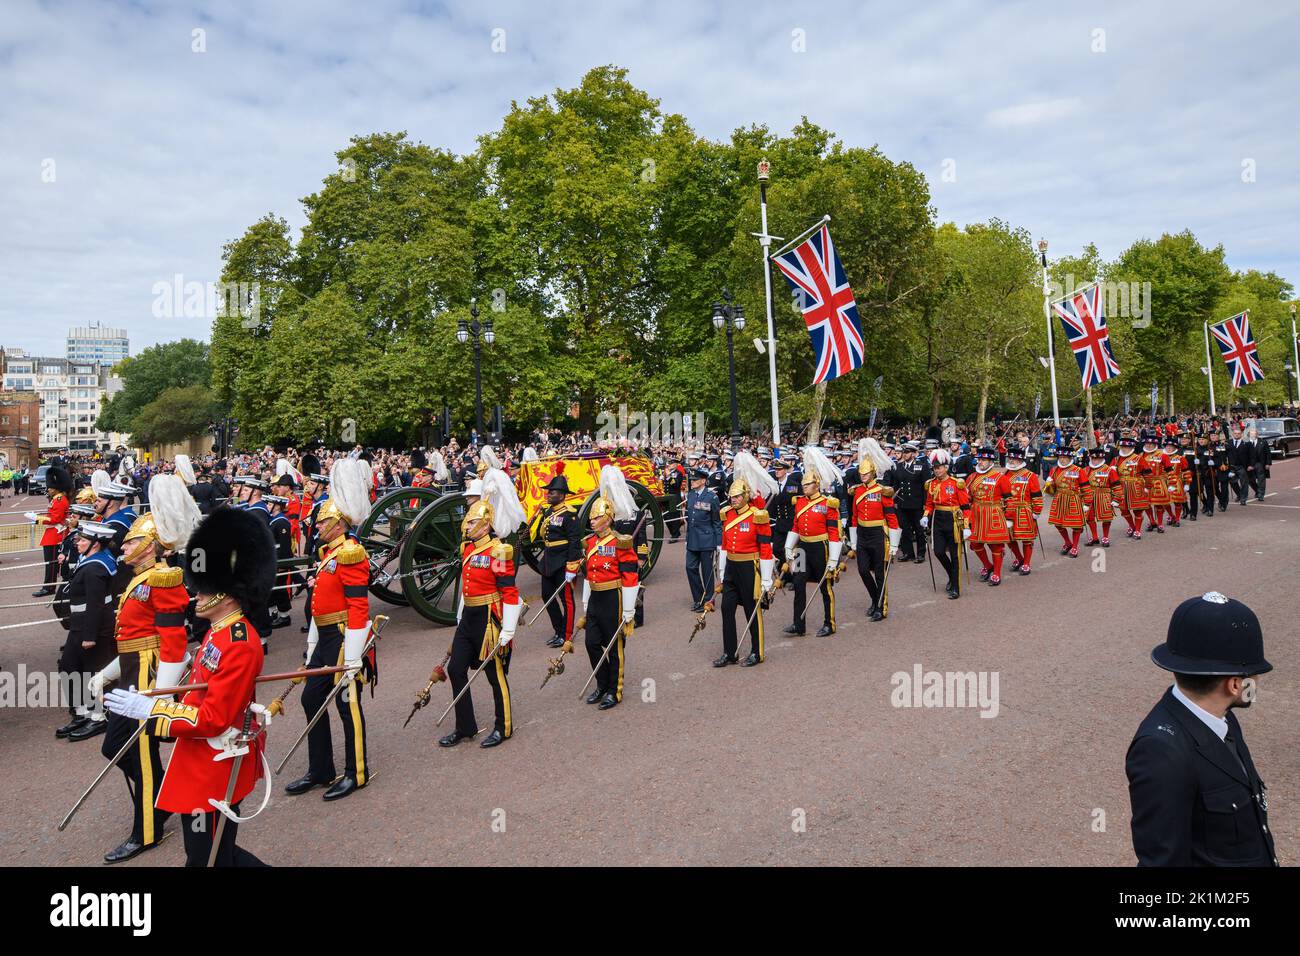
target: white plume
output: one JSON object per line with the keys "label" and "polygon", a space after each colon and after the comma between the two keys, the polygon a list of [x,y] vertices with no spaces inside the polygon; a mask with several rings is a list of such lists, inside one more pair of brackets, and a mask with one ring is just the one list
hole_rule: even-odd
{"label": "white plume", "polygon": [[814,472],[819,478],[821,490],[828,493],[832,485],[843,477],[843,472],[831,462],[820,448],[810,445],[802,448],[803,472],[804,476]]}
{"label": "white plume", "polygon": [[296,483],[302,483],[302,478],[300,474],[290,463],[286,458],[281,457],[276,460],[276,478],[287,474],[291,475]]}
{"label": "white plume", "polygon": [[603,467],[600,474],[599,485],[601,494],[613,503],[616,520],[624,521],[633,518],[638,511],[623,473],[617,465],[610,464]]}
{"label": "white plume", "polygon": [[504,470],[500,459],[495,452],[491,445],[482,447],[480,454],[480,461],[486,463],[489,468],[499,470]]}
{"label": "white plume", "polygon": [[91,479],[91,485],[97,496],[101,490],[113,482],[107,471],[102,469],[98,469],[93,472]]}
{"label": "white plume", "polygon": [[779,492],[779,486],[775,479],[767,472],[753,455],[746,451],[736,452],[733,462],[733,473],[735,478],[744,480],[750,487],[755,494],[769,500]]}
{"label": "white plume", "polygon": [[354,527],[358,525],[369,515],[371,508],[369,493],[370,489],[371,471],[369,464],[359,459],[343,458],[335,462],[330,473],[330,496],[336,505]]}
{"label": "white plume", "polygon": [[175,470],[177,474],[186,486],[193,486],[196,482],[196,476],[190,459],[188,455],[182,453],[175,456]]}
{"label": "white plume", "polygon": [[538,454],[535,448],[530,445],[524,449],[521,457],[521,461],[526,462],[534,461],[538,460]]}
{"label": "white plume", "polygon": [[498,538],[504,538],[517,531],[526,520],[526,516],[513,483],[502,469],[491,467],[482,478],[482,498],[492,505],[494,514],[493,529]]}
{"label": "white plume", "polygon": [[932,466],[937,464],[950,465],[952,460],[951,454],[946,449],[937,449],[932,451],[929,457]]}
{"label": "white plume", "polygon": [[878,477],[883,477],[893,466],[891,459],[887,456],[875,438],[871,437],[865,437],[859,442],[858,451],[859,466],[865,460],[870,460],[874,467]]}
{"label": "white plume", "polygon": [[197,504],[188,491],[183,479],[177,475],[160,474],[150,480],[148,488],[150,508],[159,539],[165,548],[173,551],[187,540],[203,518]]}
{"label": "white plume", "polygon": [[449,478],[449,473],[443,457],[441,453],[437,451],[433,451],[427,455],[427,465],[431,469],[434,479],[439,483],[445,483]]}

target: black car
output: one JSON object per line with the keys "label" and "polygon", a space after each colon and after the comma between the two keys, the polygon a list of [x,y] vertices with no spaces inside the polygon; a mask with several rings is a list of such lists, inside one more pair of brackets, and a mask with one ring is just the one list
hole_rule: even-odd
{"label": "black car", "polygon": [[50,466],[41,464],[29,478],[28,483],[28,495],[45,495],[47,491],[46,477]]}
{"label": "black car", "polygon": [[1300,454],[1300,421],[1290,418],[1267,418],[1258,420],[1255,424],[1258,437],[1269,442],[1273,456],[1285,458],[1294,454]]}

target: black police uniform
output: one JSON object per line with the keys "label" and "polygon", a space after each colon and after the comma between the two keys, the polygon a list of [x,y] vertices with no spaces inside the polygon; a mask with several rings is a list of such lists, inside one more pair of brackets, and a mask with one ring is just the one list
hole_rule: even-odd
{"label": "black police uniform", "polygon": [[900,540],[900,559],[922,561],[926,554],[926,531],[919,525],[924,513],[927,483],[932,476],[929,459],[919,453],[910,463],[896,462],[894,470],[897,481],[894,499],[902,534]]}
{"label": "black police uniform", "polygon": [[[540,538],[544,546],[540,561],[541,597],[547,603],[547,612],[554,632],[547,645],[557,648],[571,639],[575,622],[573,586],[565,581],[567,574],[578,569],[582,559],[581,535],[576,511],[571,504],[563,502],[539,510],[534,520],[534,538]],[[559,490],[567,495],[569,491],[566,479],[559,475],[547,485],[547,490]],[[552,600],[553,596],[562,588],[564,593]]]}
{"label": "black police uniform", "polygon": [[789,561],[789,556],[785,553],[784,545],[788,532],[794,528],[794,502],[801,493],[801,473],[793,469],[786,474],[784,480],[778,479],[778,491],[766,505],[771,523],[773,552],[777,567]]}
{"label": "black police uniform", "polygon": [[[1227,735],[1223,738],[1169,689],[1141,724],[1128,750],[1126,765],[1132,811],[1133,845],[1140,866],[1274,866],[1278,864],[1267,818],[1266,788],[1255,766],[1236,717],[1230,709],[1226,714]],[[1264,659],[1262,634],[1256,616],[1243,604],[1212,592],[1184,602],[1174,611],[1166,642],[1152,650],[1153,663],[1176,674],[1244,676],[1267,673],[1273,667]]]}

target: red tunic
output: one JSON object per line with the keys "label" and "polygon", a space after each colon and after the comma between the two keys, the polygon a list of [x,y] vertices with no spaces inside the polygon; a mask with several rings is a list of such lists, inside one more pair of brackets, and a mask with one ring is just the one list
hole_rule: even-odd
{"label": "red tunic", "polygon": [[1053,468],[1048,483],[1047,492],[1053,495],[1048,521],[1053,525],[1073,529],[1081,529],[1084,525],[1084,515],[1083,510],[1084,500],[1083,491],[1088,479],[1088,470],[1074,464],[1065,467],[1057,466]]}
{"label": "red tunic", "polygon": [[[927,517],[931,516],[936,509],[954,513],[954,518],[959,511],[963,520],[969,520],[970,497],[965,485],[951,476],[942,478],[932,478],[927,484],[927,495],[924,511]],[[954,538],[960,538],[955,520],[954,525]]]}
{"label": "red tunic", "polygon": [[1154,506],[1163,506],[1169,504],[1169,491],[1166,482],[1166,474],[1169,469],[1169,458],[1159,451],[1142,454],[1149,468],[1145,478],[1150,504]]}
{"label": "red tunic", "polygon": [[639,561],[631,537],[608,531],[602,535],[590,534],[584,540],[584,573],[593,591],[605,590],[617,587],[631,587],[638,584]]}
{"label": "red tunic", "polygon": [[36,523],[45,527],[40,542],[40,546],[58,546],[63,540],[66,529],[64,525],[69,511],[69,500],[62,492],[55,492],[45,513],[39,516]]}
{"label": "red tunic", "polygon": [[747,505],[738,512],[730,506],[724,506],[720,515],[723,528],[721,548],[727,553],[729,560],[762,560],[773,559],[770,519],[766,511],[751,505]]}
{"label": "red tunic", "polygon": [[996,544],[1010,541],[1007,525],[1007,516],[1003,506],[1004,500],[1010,496],[1011,490],[1005,473],[997,468],[990,468],[987,472],[973,472],[966,480],[967,491],[971,500],[970,516],[971,542]]}
{"label": "red tunic", "polygon": [[1123,495],[1123,484],[1119,471],[1112,465],[1103,465],[1097,468],[1091,468],[1085,493],[1085,502],[1092,510],[1092,520],[1097,521],[1110,521],[1113,516],[1113,502],[1121,500]]}
{"label": "red tunic", "polygon": [[300,533],[300,525],[303,513],[303,498],[309,497],[304,494],[291,494],[285,509],[285,514],[290,523],[291,538],[296,553],[299,549]]}
{"label": "red tunic", "polygon": [[1144,457],[1135,453],[1121,455],[1114,465],[1121,478],[1123,494],[1120,500],[1121,509],[1128,512],[1146,510],[1151,504],[1144,477],[1150,470]]}
{"label": "red tunic", "polygon": [[[157,808],[176,813],[212,812],[208,799],[225,800],[234,760],[213,760],[223,751],[210,745],[208,738],[218,738],[232,727],[241,731],[249,704],[255,700],[255,680],[262,670],[263,656],[260,637],[240,611],[214,623],[197,652],[189,682],[209,684],[206,688],[187,692],[180,703],[168,699],[155,701],[150,717],[157,718],[154,734],[178,738],[156,800]],[[236,804],[250,793],[261,774],[261,737],[252,742],[249,753],[243,757],[231,803]]]}
{"label": "red tunic", "polygon": [[1021,468],[1005,473],[1009,490],[1009,496],[1005,508],[1008,519],[1012,521],[1010,532],[1012,540],[1032,540],[1037,537],[1038,529],[1036,517],[1042,512],[1043,504],[1041,485],[1037,474],[1025,468]]}
{"label": "red tunic", "polygon": [[1191,482],[1191,468],[1182,454],[1176,454],[1172,456],[1165,456],[1168,467],[1165,476],[1169,503],[1179,503],[1183,501]]}
{"label": "red tunic", "polygon": [[189,595],[183,583],[183,569],[163,566],[155,566],[135,576],[121,596],[116,619],[116,637],[119,653],[127,653],[158,647],[160,661],[179,662],[183,660],[187,645],[187,635],[185,626]]}
{"label": "red tunic", "polygon": [[838,503],[836,499],[818,494],[811,498],[803,496],[796,499],[793,530],[799,535],[800,540],[808,542],[825,541],[840,541],[840,533]]}
{"label": "red tunic", "polygon": [[315,572],[315,583],[312,595],[311,607],[313,619],[319,627],[336,624],[352,630],[366,627],[370,621],[368,601],[369,563],[363,546],[355,539],[345,535],[334,543],[320,547],[320,561]]}
{"label": "red tunic", "polygon": [[899,527],[892,489],[873,481],[870,485],[865,484],[856,486],[852,492],[853,501],[848,520],[850,527],[887,527],[895,530]]}

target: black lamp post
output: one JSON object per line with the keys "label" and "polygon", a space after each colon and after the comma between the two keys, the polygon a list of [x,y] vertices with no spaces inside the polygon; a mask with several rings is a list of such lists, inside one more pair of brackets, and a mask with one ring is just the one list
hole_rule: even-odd
{"label": "black lamp post", "polygon": [[495,337],[492,319],[487,319],[482,325],[478,320],[479,312],[475,300],[471,300],[471,321],[467,322],[464,318],[458,320],[456,335],[457,341],[462,344],[466,343],[472,335],[474,343],[475,399],[476,426],[480,442],[482,440],[484,428],[482,402],[481,373],[481,357],[482,343],[493,344]]}
{"label": "black lamp post", "polygon": [[712,320],[716,329],[726,331],[729,373],[732,444],[734,449],[739,446],[741,439],[739,424],[734,357],[734,332],[743,330],[745,323],[743,306],[734,303],[730,292],[724,286],[723,297],[725,304],[714,302]]}

